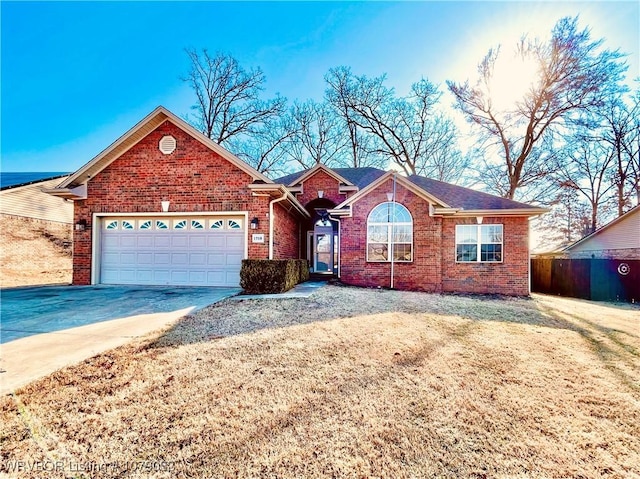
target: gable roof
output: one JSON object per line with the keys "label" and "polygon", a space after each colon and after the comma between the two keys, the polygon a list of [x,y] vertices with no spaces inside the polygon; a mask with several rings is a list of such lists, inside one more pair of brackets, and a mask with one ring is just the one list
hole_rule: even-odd
{"label": "gable roof", "polygon": [[153,131],[165,121],[169,121],[176,126],[249,175],[254,179],[269,183],[274,183],[265,176],[212,140],[162,106],[159,106],[95,157],[71,175],[54,189],[48,192],[57,196],[69,196],[71,190],[80,186],[100,172]]}
{"label": "gable roof", "polygon": [[[405,176],[396,174],[397,180],[406,187],[434,204],[436,214],[475,215],[497,213],[504,215],[518,215],[533,216],[545,213],[548,209],[538,207],[452,184],[417,175]],[[323,165],[325,171],[336,173],[332,176],[345,179],[358,188],[359,192],[335,208],[334,211],[349,206],[365,195],[394,174],[374,167],[352,168],[337,168],[331,169]],[[316,167],[287,175],[273,181],[282,184],[292,186],[310,176],[319,169]]]}
{"label": "gable roof", "polygon": [[[604,233],[610,232],[612,228],[624,221],[629,220],[632,216],[636,214],[640,215],[640,204],[634,207],[630,210],[606,224],[592,233],[569,245],[562,249],[562,251],[570,251],[575,248],[582,246],[586,243],[600,236]],[[640,231],[636,232],[626,239],[629,240],[640,242]],[[625,235],[623,234],[625,233],[619,232],[617,233]],[[640,223],[640,219],[636,222]]]}
{"label": "gable roof", "polygon": [[371,182],[357,193],[335,207],[332,211],[337,214],[339,210],[346,208],[350,206],[374,190],[387,181],[394,180],[400,185],[433,204],[445,208],[451,208],[448,204],[412,182],[407,177],[396,174],[398,172],[389,171],[379,176],[376,180]]}
{"label": "gable roof", "polygon": [[[333,176],[346,180],[344,184],[357,186],[359,188],[364,188],[387,172],[373,167],[351,168],[329,168],[325,166],[324,170],[331,174],[330,172],[335,172]],[[316,167],[304,170],[284,176],[273,181],[287,185],[295,185],[312,174],[312,170],[317,171]]]}
{"label": "gable roof", "polygon": [[313,167],[291,175],[282,178],[278,181],[287,186],[293,187],[298,183],[300,183],[312,176],[318,171],[322,171],[335,179],[340,183],[349,186],[353,186],[353,184],[347,179],[340,175],[336,169],[332,169],[323,164],[319,163]]}

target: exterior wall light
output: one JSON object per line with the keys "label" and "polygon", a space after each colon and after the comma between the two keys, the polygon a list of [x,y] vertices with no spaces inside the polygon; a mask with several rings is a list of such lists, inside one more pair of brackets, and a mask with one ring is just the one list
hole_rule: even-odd
{"label": "exterior wall light", "polygon": [[255,230],[256,229],[258,228],[259,222],[258,218],[256,217],[255,217],[251,220],[250,224],[250,228]]}
{"label": "exterior wall light", "polygon": [[85,231],[86,227],[87,227],[87,223],[86,219],[80,219],[79,221],[75,223],[75,230],[78,231]]}
{"label": "exterior wall light", "polygon": [[168,212],[170,204],[170,201],[161,201],[162,212]]}

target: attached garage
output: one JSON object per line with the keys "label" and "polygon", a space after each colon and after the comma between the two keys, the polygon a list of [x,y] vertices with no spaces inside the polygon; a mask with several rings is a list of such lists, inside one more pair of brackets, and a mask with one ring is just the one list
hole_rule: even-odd
{"label": "attached garage", "polygon": [[108,284],[221,286],[239,286],[241,260],[246,257],[246,216],[236,215],[197,216],[188,215],[154,216],[103,216],[97,223],[100,229],[99,250],[97,254],[99,261],[97,276],[99,283]]}

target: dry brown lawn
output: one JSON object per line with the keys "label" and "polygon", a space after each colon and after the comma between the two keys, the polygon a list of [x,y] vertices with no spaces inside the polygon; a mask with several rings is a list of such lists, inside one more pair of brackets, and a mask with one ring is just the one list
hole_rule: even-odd
{"label": "dry brown lawn", "polygon": [[2,399],[1,417],[2,471],[9,476],[42,477],[42,472],[28,472],[28,468],[48,468],[48,477],[340,478],[640,478],[640,309],[635,305],[615,305],[535,295],[532,299],[491,298],[380,291],[328,285],[306,300],[226,301],[189,316],[169,331],[112,351],[56,373]]}
{"label": "dry brown lawn", "polygon": [[71,232],[71,225],[58,224],[8,216],[0,215],[0,287],[10,287],[49,284],[70,283],[72,273]]}

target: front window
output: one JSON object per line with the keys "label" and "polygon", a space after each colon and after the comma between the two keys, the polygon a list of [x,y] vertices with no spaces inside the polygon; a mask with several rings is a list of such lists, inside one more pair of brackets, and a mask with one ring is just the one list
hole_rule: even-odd
{"label": "front window", "polygon": [[406,207],[398,203],[387,202],[374,207],[369,216],[367,226],[367,261],[374,262],[390,262],[393,258],[394,262],[412,262],[413,230],[413,224],[411,215]]}
{"label": "front window", "polygon": [[456,262],[502,262],[503,236],[503,225],[456,225]]}

